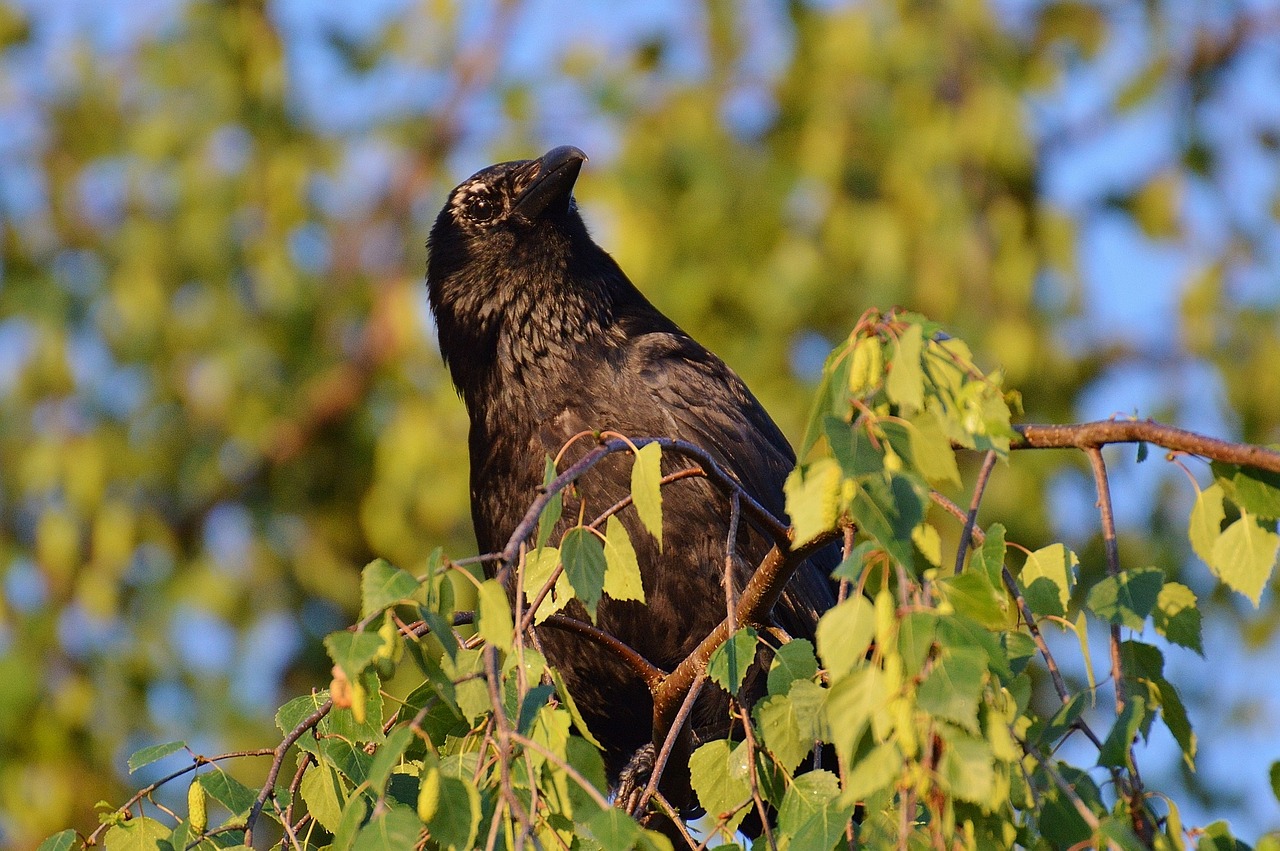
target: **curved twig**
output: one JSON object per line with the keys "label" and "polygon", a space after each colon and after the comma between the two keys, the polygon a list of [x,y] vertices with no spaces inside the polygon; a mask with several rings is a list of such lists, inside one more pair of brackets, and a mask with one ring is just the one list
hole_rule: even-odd
{"label": "curved twig", "polygon": [[788,541],[788,527],[751,496],[736,479],[722,469],[708,452],[695,445],[685,441],[666,438],[641,438],[630,441],[614,438],[603,442],[590,450],[547,485],[533,502],[512,534],[502,552],[502,566],[496,575],[504,582],[518,558],[520,545],[535,531],[540,517],[555,496],[611,454],[632,451],[632,446],[639,448],[654,443],[669,451],[691,458],[701,465],[707,479],[726,493],[737,493],[743,510],[775,543],[784,544]]}

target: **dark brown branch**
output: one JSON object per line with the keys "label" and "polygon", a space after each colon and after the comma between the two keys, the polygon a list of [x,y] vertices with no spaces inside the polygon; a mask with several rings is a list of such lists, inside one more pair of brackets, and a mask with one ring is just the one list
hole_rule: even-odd
{"label": "dark brown branch", "polygon": [[642,656],[639,652],[607,633],[590,624],[565,615],[557,614],[547,618],[542,625],[576,633],[603,646],[611,651],[631,667],[632,671],[645,682],[651,691],[663,681],[667,674]]}
{"label": "dark brown branch", "polygon": [[1011,449],[1075,448],[1084,450],[1109,444],[1147,442],[1171,450],[1199,456],[1222,462],[1252,467],[1280,474],[1280,452],[1254,445],[1232,443],[1148,420],[1106,420],[1067,425],[1022,425],[1014,427],[1021,437],[1011,442]]}
{"label": "dark brown branch", "polygon": [[[770,550],[747,584],[739,598],[735,620],[739,624],[759,624],[776,603],[790,578],[801,563],[840,536],[840,529],[832,529],[798,547],[784,551],[777,546]],[[711,654],[732,635],[730,620],[725,620],[707,635],[693,652],[680,663],[654,693],[655,717],[655,739],[665,735],[677,705],[681,701],[696,678],[704,673]]]}

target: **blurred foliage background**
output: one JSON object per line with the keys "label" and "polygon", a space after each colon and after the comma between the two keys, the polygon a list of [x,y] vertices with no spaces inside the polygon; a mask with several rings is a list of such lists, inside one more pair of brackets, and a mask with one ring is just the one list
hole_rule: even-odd
{"label": "blurred foliage background", "polygon": [[[942,320],[1023,393],[1027,421],[1067,421],[1135,412],[1252,443],[1280,441],[1280,9],[1274,2],[979,0],[591,2],[571,11],[549,0],[314,2],[0,0],[0,844],[23,849],[59,827],[92,828],[94,801],[118,801],[152,776],[127,776],[124,758],[138,746],[181,737],[203,754],[271,744],[274,707],[329,680],[320,637],[356,617],[358,569],[376,554],[414,571],[437,544],[458,557],[474,551],[467,508],[466,419],[434,348],[423,283],[425,235],[449,187],[480,166],[572,142],[592,154],[577,193],[595,233],[646,294],[740,372],[794,439],[824,354],[867,307],[900,304]],[[1124,563],[1159,563],[1215,602],[1206,663],[1174,650],[1201,737],[1201,773],[1178,778],[1176,753],[1153,742],[1143,770],[1246,835],[1280,825],[1266,782],[1280,695],[1256,673],[1276,663],[1277,596],[1268,591],[1259,613],[1214,589],[1184,540],[1192,489],[1170,465],[1115,453]],[[997,471],[983,511],[1029,547],[1064,538],[1095,571],[1102,558],[1090,486],[1075,458],[1038,452]]]}

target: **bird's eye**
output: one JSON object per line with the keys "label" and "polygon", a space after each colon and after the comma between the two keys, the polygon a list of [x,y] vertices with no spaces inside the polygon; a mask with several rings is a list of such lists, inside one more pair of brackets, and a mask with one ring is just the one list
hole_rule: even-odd
{"label": "bird's eye", "polygon": [[469,198],[464,209],[467,217],[473,221],[480,223],[488,222],[495,218],[498,213],[498,206],[488,195],[478,194]]}

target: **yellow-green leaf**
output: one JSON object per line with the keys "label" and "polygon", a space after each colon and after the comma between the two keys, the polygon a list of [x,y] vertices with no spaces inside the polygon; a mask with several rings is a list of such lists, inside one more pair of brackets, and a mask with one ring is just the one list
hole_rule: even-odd
{"label": "yellow-green leaf", "polygon": [[617,515],[612,515],[607,522],[604,548],[606,563],[603,592],[612,599],[646,601],[637,556],[626,528]]}
{"label": "yellow-green leaf", "polygon": [[631,487],[634,504],[642,523],[658,542],[661,549],[662,541],[661,446],[656,443],[650,443],[636,451],[632,472]]}
{"label": "yellow-green leaf", "polygon": [[482,583],[478,592],[478,606],[479,616],[477,624],[477,631],[487,642],[504,651],[510,651],[513,643],[514,624],[510,606],[505,589],[496,579],[490,579]]}
{"label": "yellow-green leaf", "polygon": [[1275,563],[1277,550],[1280,546],[1280,536],[1261,527],[1256,518],[1243,510],[1240,517],[1226,528],[1213,546],[1210,567],[1222,582],[1248,597],[1256,607],[1259,603],[1261,593],[1271,575]]}

